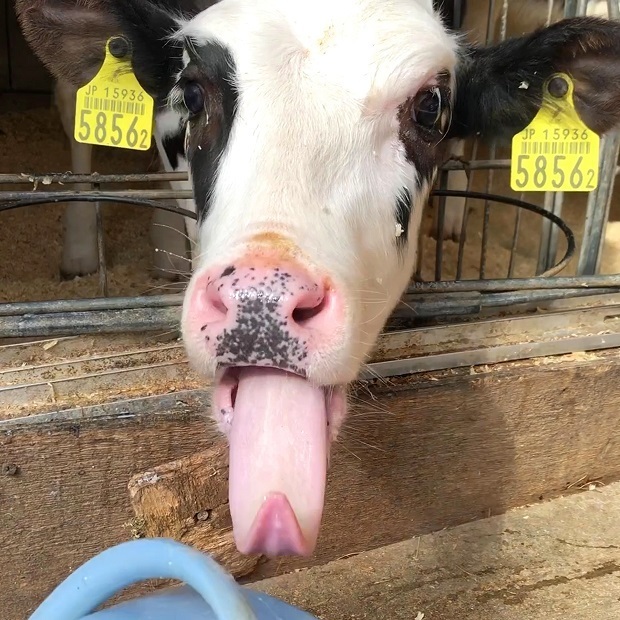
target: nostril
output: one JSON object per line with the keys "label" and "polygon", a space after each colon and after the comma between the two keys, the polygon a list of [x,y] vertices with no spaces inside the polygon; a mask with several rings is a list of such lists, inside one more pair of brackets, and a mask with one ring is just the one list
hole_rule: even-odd
{"label": "nostril", "polygon": [[217,287],[212,284],[209,284],[204,292],[206,305],[206,320],[209,324],[219,322],[226,318],[229,310],[221,291],[221,287]]}
{"label": "nostril", "polygon": [[238,381],[233,387],[231,393],[231,404],[234,411],[236,400],[238,389]]}
{"label": "nostril", "polygon": [[226,316],[228,309],[224,304],[220,296],[213,298],[212,303],[214,309],[222,315],[222,318]]}
{"label": "nostril", "polygon": [[309,328],[317,317],[323,312],[327,304],[327,295],[321,295],[318,300],[316,294],[301,301],[292,313],[292,318],[293,322],[302,327]]}

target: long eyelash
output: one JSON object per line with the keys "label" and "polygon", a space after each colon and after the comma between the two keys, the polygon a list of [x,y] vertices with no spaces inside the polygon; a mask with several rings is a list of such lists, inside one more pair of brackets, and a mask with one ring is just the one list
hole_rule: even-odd
{"label": "long eyelash", "polygon": [[168,95],[167,102],[168,107],[176,112],[181,113],[187,112],[184,104],[183,89],[183,82],[181,78],[179,78],[170,91]]}

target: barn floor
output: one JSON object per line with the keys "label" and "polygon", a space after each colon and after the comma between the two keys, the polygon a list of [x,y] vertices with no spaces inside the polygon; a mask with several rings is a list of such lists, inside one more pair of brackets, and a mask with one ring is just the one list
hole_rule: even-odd
{"label": "barn floor", "polygon": [[355,620],[384,618],[410,620],[618,620],[620,612],[620,482],[533,506],[510,511],[506,514],[424,536],[303,571],[259,582],[252,586],[289,601],[315,614],[322,620]]}
{"label": "barn floor", "polygon": [[[64,281],[59,277],[63,204],[28,207],[0,213],[0,302],[94,297],[98,295],[98,279],[96,275]],[[65,172],[71,169],[69,143],[62,129],[59,116],[48,95],[3,95],[0,101],[0,173],[36,173]],[[151,269],[154,249],[149,235],[150,213],[148,209],[126,205],[103,205],[110,296],[161,293],[171,289],[169,284],[152,276]],[[503,205],[492,205],[486,277],[507,277],[516,209]],[[94,150],[93,170],[102,173],[122,173],[154,171],[157,164],[156,152],[140,153],[102,147]],[[541,222],[538,216],[523,212],[514,277],[531,277],[535,272]],[[463,278],[478,278],[484,205],[479,201],[472,201],[465,250]],[[620,222],[614,221],[608,230],[602,269],[604,273],[620,273]],[[563,216],[580,242],[585,213],[585,196],[581,194],[566,194]],[[455,277],[458,245],[450,241],[444,244],[443,280]],[[427,236],[423,240],[423,278],[434,279],[435,242]],[[508,172],[496,171],[492,193],[514,195],[508,188]],[[486,190],[486,172],[480,171],[475,174],[472,190]],[[618,191],[612,206],[612,220],[620,220],[620,195]],[[575,259],[562,275],[573,275],[576,264]],[[542,196],[527,195],[526,200],[540,204]],[[566,245],[561,239],[558,252],[563,254]],[[430,212],[424,225],[430,228]]]}

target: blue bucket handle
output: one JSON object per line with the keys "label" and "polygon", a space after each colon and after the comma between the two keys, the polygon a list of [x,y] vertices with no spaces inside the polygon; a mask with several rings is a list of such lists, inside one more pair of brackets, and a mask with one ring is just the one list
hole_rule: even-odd
{"label": "blue bucket handle", "polygon": [[219,620],[257,620],[255,615],[245,597],[242,589],[230,575],[211,557],[179,542],[162,538],[153,538],[129,541],[107,549],[88,561],[75,571],[50,594],[36,611],[30,616],[30,620],[81,620],[125,587],[149,579],[174,579],[184,582],[198,593],[211,608]]}

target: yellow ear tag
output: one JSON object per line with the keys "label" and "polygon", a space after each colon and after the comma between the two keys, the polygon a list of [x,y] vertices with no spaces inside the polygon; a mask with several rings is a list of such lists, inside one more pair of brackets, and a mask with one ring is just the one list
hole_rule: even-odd
{"label": "yellow ear tag", "polygon": [[97,75],[87,84],[77,91],[74,135],[77,142],[138,150],[148,150],[151,145],[154,120],[154,100],[140,85],[132,69],[130,44],[124,37],[116,36],[107,40],[105,59]]}
{"label": "yellow ear tag", "polygon": [[573,83],[569,76],[561,72],[552,76],[544,85],[542,106],[530,125],[513,137],[511,165],[511,189],[521,192],[550,191],[558,192],[591,191],[597,188],[599,172],[599,150],[600,138],[582,122],[574,106],[573,95]]}

